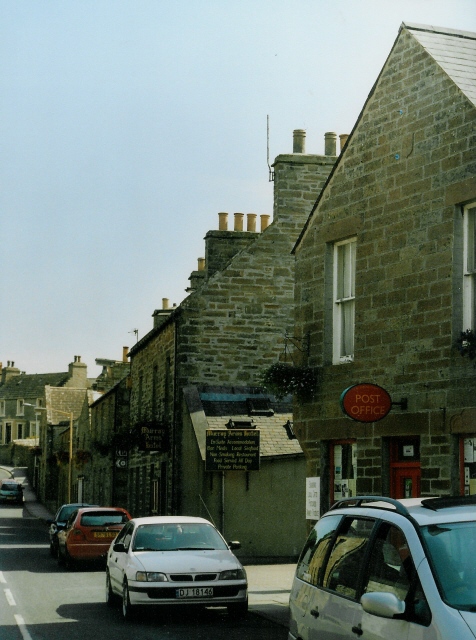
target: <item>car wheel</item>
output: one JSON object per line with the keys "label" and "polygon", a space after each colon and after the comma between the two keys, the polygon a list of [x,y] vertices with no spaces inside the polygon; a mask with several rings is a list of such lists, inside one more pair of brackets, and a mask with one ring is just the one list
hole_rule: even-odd
{"label": "car wheel", "polygon": [[133,619],[135,611],[135,606],[131,605],[128,587],[126,580],[123,586],[122,609],[123,618],[127,621]]}
{"label": "car wheel", "polygon": [[236,618],[245,616],[248,611],[248,599],[244,602],[234,603],[227,605],[227,608],[229,615]]}
{"label": "car wheel", "polygon": [[61,552],[59,547],[58,546],[57,553],[57,562],[59,566],[63,566],[64,564],[64,558]]}
{"label": "car wheel", "polygon": [[70,571],[75,569],[75,562],[68,552],[66,548],[65,550],[64,560],[64,564],[67,570],[71,570]]}
{"label": "car wheel", "polygon": [[112,589],[111,584],[110,575],[108,570],[106,570],[106,604],[111,607],[115,605],[117,600],[117,596],[114,593]]}

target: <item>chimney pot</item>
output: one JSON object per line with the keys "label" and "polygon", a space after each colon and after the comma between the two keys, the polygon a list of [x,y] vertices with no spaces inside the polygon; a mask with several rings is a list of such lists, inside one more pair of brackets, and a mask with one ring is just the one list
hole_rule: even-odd
{"label": "chimney pot", "polygon": [[247,214],[247,231],[250,232],[256,232],[256,223],[257,215],[252,213],[248,213],[250,214]]}
{"label": "chimney pot", "polygon": [[346,143],[349,136],[349,134],[341,134],[339,135],[340,143],[340,151],[342,152],[343,149]]}
{"label": "chimney pot", "polygon": [[305,154],[305,145],[306,131],[302,129],[297,129],[293,131],[293,153],[298,153]]}
{"label": "chimney pot", "polygon": [[261,214],[260,216],[261,228],[261,232],[263,232],[269,225],[270,215],[266,214]]}
{"label": "chimney pot", "polygon": [[222,231],[227,231],[228,229],[228,213],[226,212],[221,212],[218,214],[219,218],[219,230]]}
{"label": "chimney pot", "polygon": [[243,226],[244,214],[242,213],[235,213],[234,216],[234,231],[243,231]]}
{"label": "chimney pot", "polygon": [[336,156],[337,142],[337,134],[334,132],[326,132],[325,135],[325,156]]}
{"label": "chimney pot", "polygon": [[123,346],[123,359],[122,357],[123,362],[127,362],[127,356],[129,349],[127,346]]}
{"label": "chimney pot", "polygon": [[198,257],[198,271],[204,271],[205,269],[205,259],[204,257],[200,257],[199,259]]}
{"label": "chimney pot", "polygon": [[169,307],[169,299],[167,298],[162,298],[162,309],[167,310]]}

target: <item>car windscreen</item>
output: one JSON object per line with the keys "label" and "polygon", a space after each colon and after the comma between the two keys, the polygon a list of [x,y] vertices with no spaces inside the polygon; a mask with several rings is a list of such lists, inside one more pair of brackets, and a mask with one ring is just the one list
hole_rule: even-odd
{"label": "car windscreen", "polygon": [[149,524],[139,526],[134,537],[133,547],[134,551],[174,551],[197,550],[225,550],[228,548],[223,539],[213,526],[202,523],[192,524]]}
{"label": "car windscreen", "polygon": [[121,512],[91,512],[82,514],[80,524],[83,526],[103,526],[123,524],[129,520],[126,514]]}
{"label": "car windscreen", "polygon": [[66,522],[74,511],[77,511],[78,507],[77,505],[70,505],[72,506],[67,506],[62,508],[58,514],[56,520],[60,522]]}
{"label": "car windscreen", "polygon": [[15,483],[3,483],[1,487],[2,490],[9,492],[14,492],[18,493],[22,491],[22,490],[21,486]]}
{"label": "car windscreen", "polygon": [[449,605],[457,609],[469,611],[476,611],[476,521],[470,522],[454,522],[422,527],[422,533],[428,549],[430,562],[441,590],[444,601]]}

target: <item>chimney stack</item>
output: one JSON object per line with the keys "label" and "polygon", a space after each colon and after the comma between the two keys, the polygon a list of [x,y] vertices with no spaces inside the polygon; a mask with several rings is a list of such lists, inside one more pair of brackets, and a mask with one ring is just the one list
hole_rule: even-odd
{"label": "chimney stack", "polygon": [[123,346],[123,355],[122,360],[124,363],[128,362],[128,355],[129,349],[127,346]]}

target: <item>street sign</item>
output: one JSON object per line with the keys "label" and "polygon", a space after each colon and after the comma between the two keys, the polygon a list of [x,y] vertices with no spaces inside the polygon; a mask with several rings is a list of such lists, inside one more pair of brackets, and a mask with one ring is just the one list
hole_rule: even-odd
{"label": "street sign", "polygon": [[115,464],[117,468],[122,468],[122,469],[127,467],[127,459],[123,458],[120,458],[116,460]]}
{"label": "street sign", "polygon": [[260,467],[260,431],[257,429],[210,429],[206,431],[206,471],[258,471]]}

